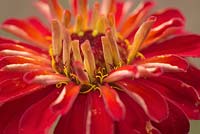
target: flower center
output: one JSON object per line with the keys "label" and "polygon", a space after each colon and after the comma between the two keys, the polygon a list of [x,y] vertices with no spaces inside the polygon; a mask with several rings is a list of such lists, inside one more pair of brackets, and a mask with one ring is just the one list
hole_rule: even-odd
{"label": "flower center", "polygon": [[62,74],[69,78],[69,80],[81,85],[87,89],[86,92],[94,89],[98,89],[99,85],[103,85],[103,80],[112,70],[117,68],[125,64],[132,64],[134,58],[138,55],[138,51],[141,45],[144,41],[152,25],[156,18],[151,18],[144,23],[138,30],[135,35],[134,41],[131,46],[128,41],[122,39],[118,37],[120,37],[116,31],[114,19],[114,15],[108,15],[107,17],[104,15],[99,15],[93,18],[92,23],[90,28],[87,23],[87,15],[82,14],[76,16],[76,22],[74,26],[69,25],[70,16],[67,11],[65,17],[64,15],[63,22],[57,19],[52,21],[52,47],[50,50],[50,54],[52,61],[52,67],[56,73]]}
{"label": "flower center", "polygon": [[[102,84],[104,79],[110,71],[120,66],[126,62],[127,50],[127,45],[124,41],[119,39],[120,38],[115,39],[111,32],[109,28],[106,34],[100,33],[96,33],[94,36],[94,31],[90,30],[80,33],[82,34],[76,33],[72,33],[70,36],[70,33],[64,30],[54,29],[54,27],[58,28],[60,23],[56,23],[52,25],[52,29],[59,30],[52,35],[53,39],[52,40],[52,49],[50,53],[52,60],[52,66],[55,71],[60,74],[66,75],[70,80],[75,82],[79,84],[83,84],[86,87],[95,88],[92,86]],[[59,49],[59,44],[59,43],[62,45]],[[57,55],[54,52],[59,51]],[[59,33],[60,30],[63,33]],[[53,26],[57,24],[58,26]],[[61,38],[58,36],[62,36]],[[56,46],[53,45],[56,44]]]}

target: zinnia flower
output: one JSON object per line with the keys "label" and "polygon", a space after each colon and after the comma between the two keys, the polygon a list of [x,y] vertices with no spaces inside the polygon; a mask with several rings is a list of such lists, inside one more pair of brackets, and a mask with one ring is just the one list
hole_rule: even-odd
{"label": "zinnia flower", "polygon": [[150,16],[149,12],[155,4],[151,1],[142,2],[134,12],[129,12],[132,6],[132,1],[103,0],[101,4],[97,2],[89,10],[87,0],[71,0],[71,10],[64,10],[57,0],[40,0],[36,2],[36,6],[45,16],[51,25],[50,28],[42,24],[37,18],[33,17],[25,19],[20,19],[12,18],[5,21],[1,26],[1,28],[23,39],[27,43],[1,37],[0,41],[0,134],[48,134],[51,130],[55,134],[187,134],[189,131],[189,119],[200,119],[200,88],[199,84],[200,76],[200,71],[188,62],[186,57],[200,57],[200,36],[186,32],[184,29],[185,20],[182,14],[178,10],[169,8],[155,13]]}

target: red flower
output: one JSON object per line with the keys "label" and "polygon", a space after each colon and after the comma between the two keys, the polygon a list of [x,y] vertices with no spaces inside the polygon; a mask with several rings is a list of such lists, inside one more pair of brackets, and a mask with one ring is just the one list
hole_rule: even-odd
{"label": "red flower", "polygon": [[189,124],[188,119],[200,119],[200,88],[199,84],[200,76],[200,71],[188,62],[185,57],[200,57],[200,36],[188,33],[184,31],[184,24],[185,20],[182,14],[178,10],[169,8],[149,16],[149,12],[155,4],[150,1],[143,2],[133,13],[127,14],[132,5],[132,1],[118,1],[112,0],[108,1],[104,0],[102,4],[96,3],[90,11],[87,7],[87,0],[72,0],[72,13],[68,10],[64,10],[57,0],[38,0],[36,5],[49,21],[51,24],[51,30],[45,26],[36,18],[32,17],[24,20],[12,18],[5,21],[1,26],[1,28],[14,34],[29,43],[12,40],[1,37],[0,44],[0,134],[46,134],[52,131],[56,134],[170,134],[187,134],[189,131]]}

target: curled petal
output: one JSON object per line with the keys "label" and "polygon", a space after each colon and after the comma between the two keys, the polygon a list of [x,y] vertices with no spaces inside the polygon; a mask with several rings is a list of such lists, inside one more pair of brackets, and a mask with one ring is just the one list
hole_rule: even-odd
{"label": "curled petal", "polygon": [[163,71],[167,72],[168,70],[168,72],[172,71],[170,72],[178,71],[176,72],[181,71],[182,71],[186,72],[189,66],[187,62],[184,58],[174,55],[163,55],[161,56],[157,56],[153,57],[138,61],[137,64],[144,65],[142,66],[149,67],[158,67],[163,69]]}
{"label": "curled petal", "polygon": [[74,102],[78,95],[80,90],[80,86],[77,86],[72,83],[71,83],[67,85],[62,89],[62,90],[60,94],[57,98],[52,104],[52,107],[53,111],[60,112],[62,114],[67,114],[67,113],[71,108]]}
{"label": "curled petal", "polygon": [[113,119],[113,120],[117,120],[118,121],[124,118],[125,114],[125,108],[123,103],[120,99],[116,91],[109,86],[107,85],[105,86],[101,86],[100,88],[103,98],[106,108],[108,112]]}
{"label": "curled petal", "polygon": [[38,70],[36,71],[27,72],[23,77],[23,80],[26,82],[30,84],[35,83],[33,84],[45,85],[45,86],[59,83],[60,82],[67,82],[70,80],[67,77],[60,75],[49,72],[46,70],[47,71]]}
{"label": "curled petal", "polygon": [[153,67],[148,67],[148,66],[146,67],[142,65],[134,66],[136,65],[126,65],[128,66],[124,66],[117,69],[113,71],[105,78],[104,79],[103,81],[106,82],[113,82],[128,78],[134,79],[135,78],[147,77],[158,76],[162,74],[163,72],[160,67],[155,66]]}

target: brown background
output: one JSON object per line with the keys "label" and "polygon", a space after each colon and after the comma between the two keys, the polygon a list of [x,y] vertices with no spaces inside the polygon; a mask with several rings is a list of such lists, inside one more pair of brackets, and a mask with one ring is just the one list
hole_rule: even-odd
{"label": "brown background", "polygon": [[[200,34],[200,0],[153,0],[157,2],[156,10],[164,7],[174,7],[178,8],[185,14],[187,21],[186,29],[189,31]],[[27,16],[30,15],[35,15],[39,16],[38,15],[37,9],[36,11],[31,4],[32,3],[37,0],[0,0],[0,23],[7,18],[12,17],[18,17],[22,18]],[[192,121],[191,132],[190,134],[200,134],[200,121]],[[198,59],[192,59],[192,61],[196,64],[200,66],[200,60]],[[67,5],[67,1],[69,0],[59,0],[65,5]],[[2,35],[9,36],[11,36],[7,34],[1,31],[0,30],[1,37]],[[135,3],[137,3],[141,0],[135,0]],[[88,0],[92,2],[94,0]]]}

